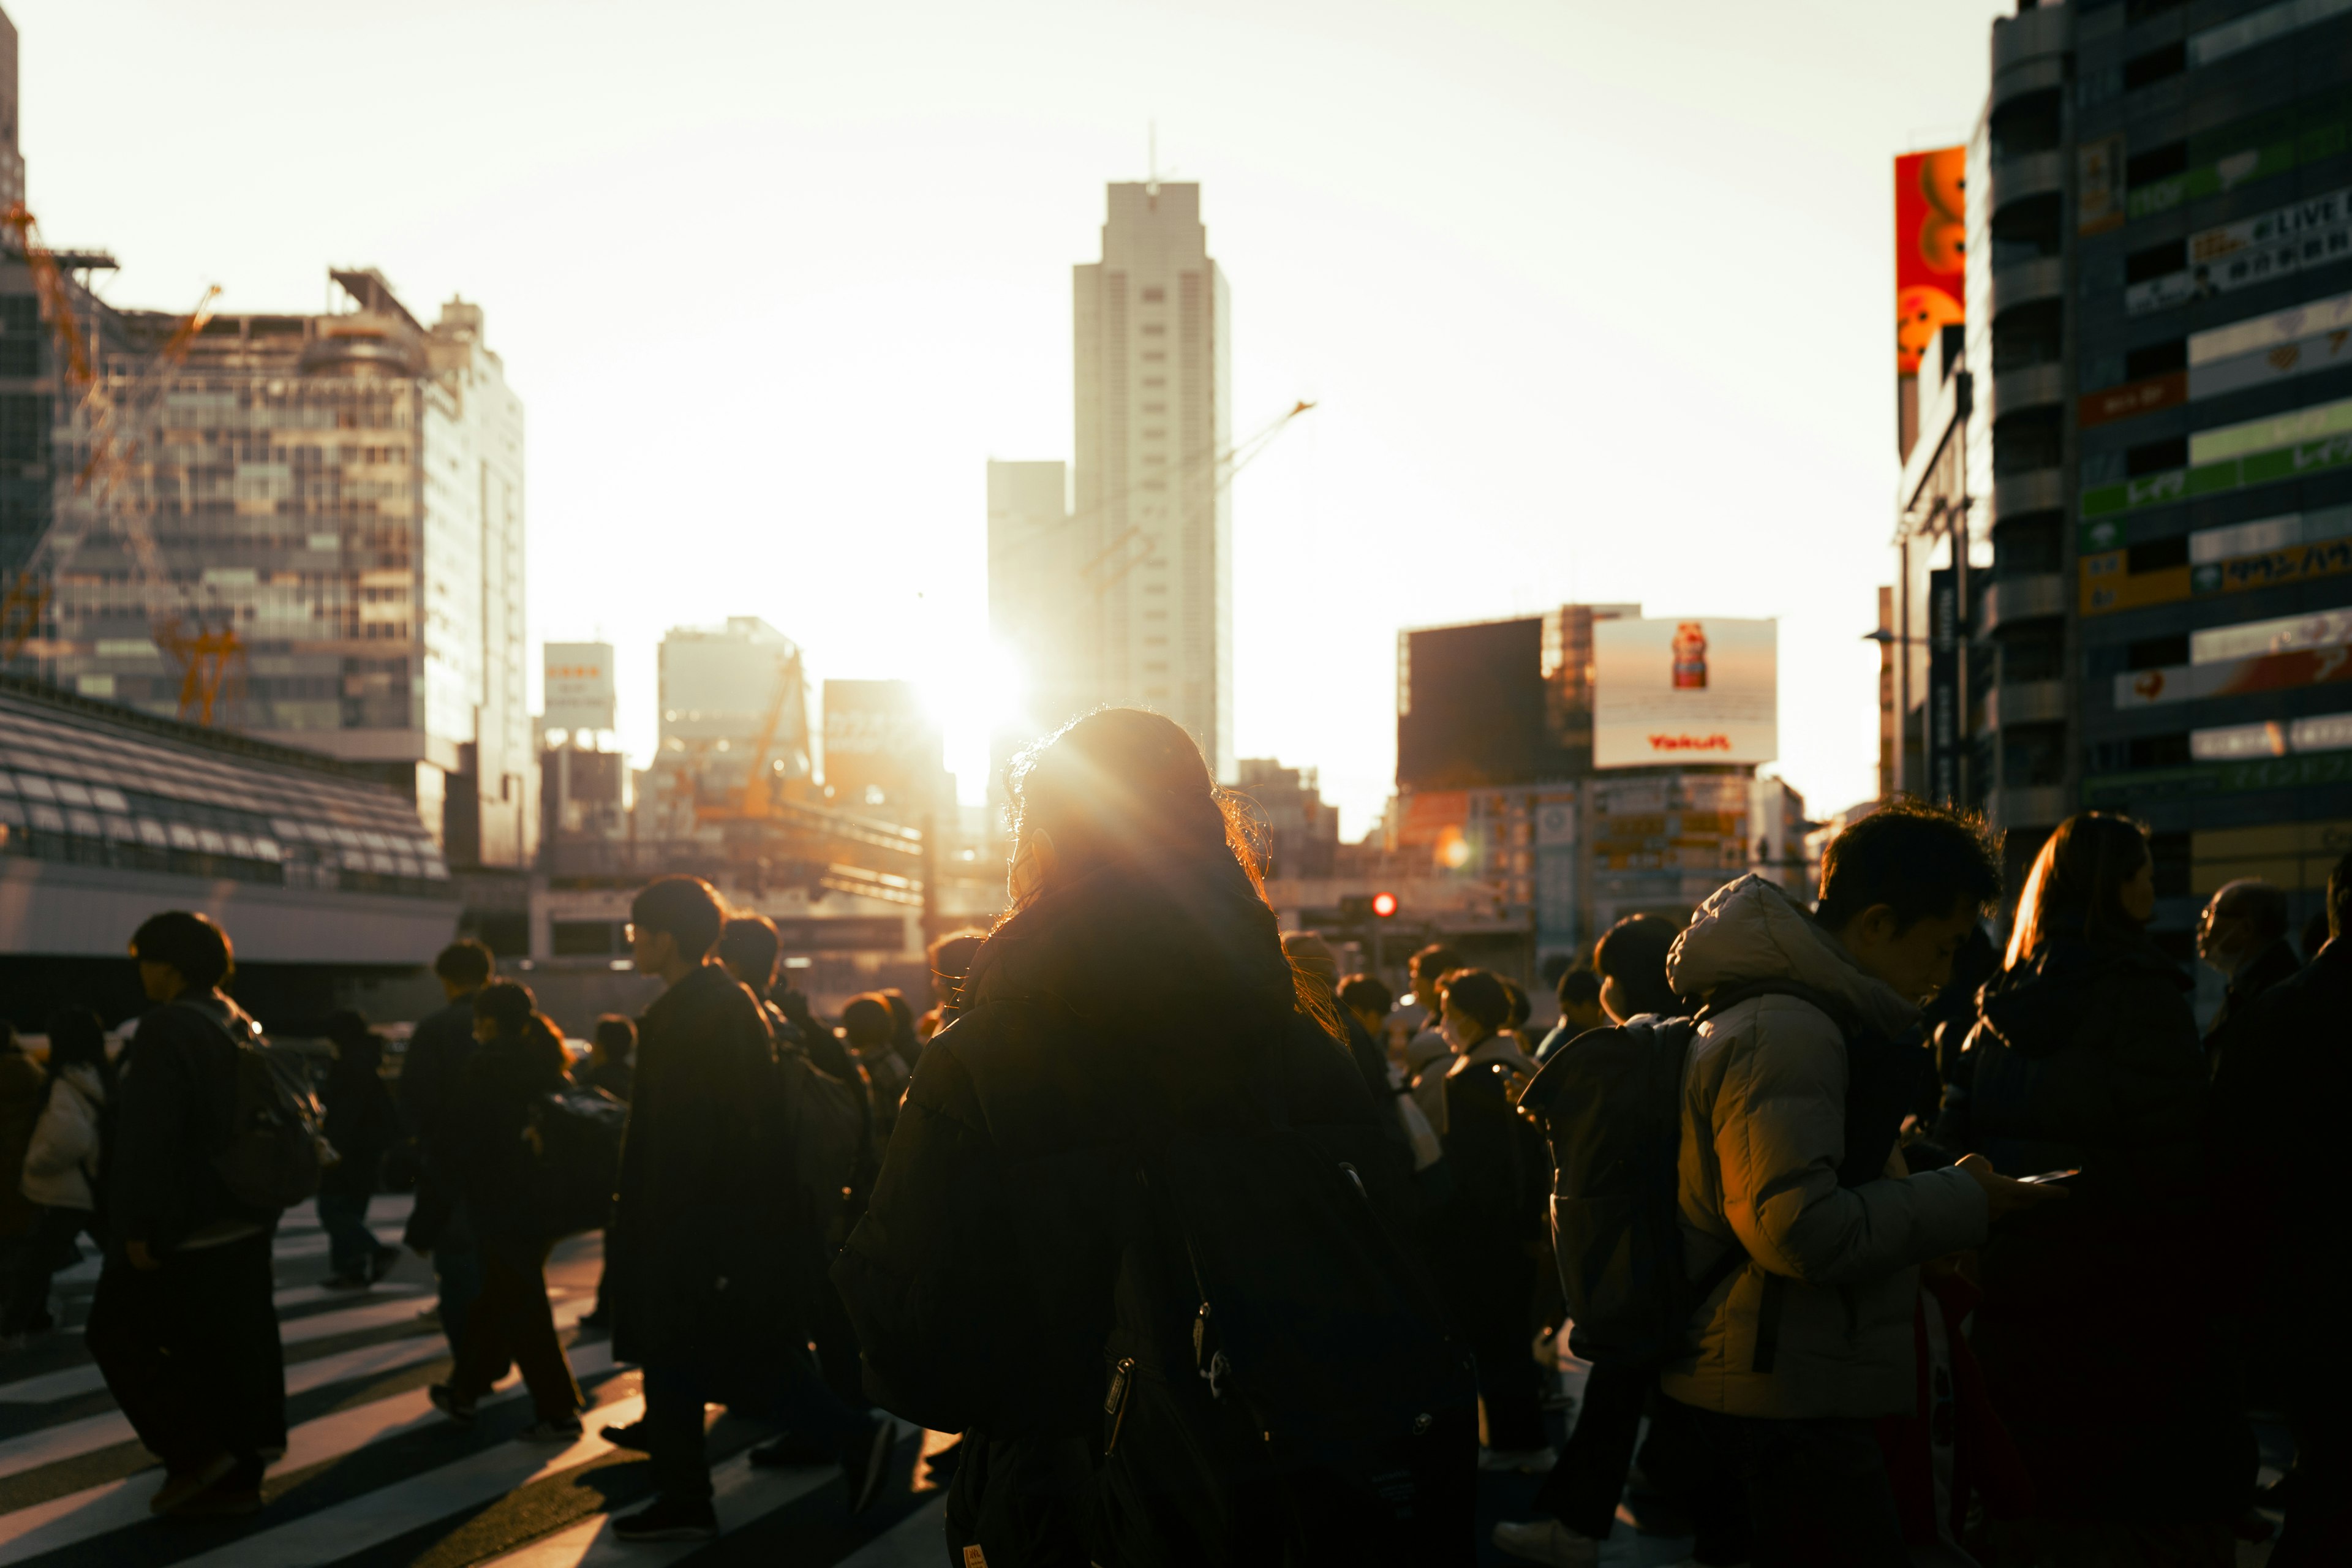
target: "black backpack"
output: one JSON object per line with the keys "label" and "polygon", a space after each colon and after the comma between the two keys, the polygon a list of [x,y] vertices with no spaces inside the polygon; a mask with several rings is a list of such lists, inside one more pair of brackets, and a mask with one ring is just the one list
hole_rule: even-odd
{"label": "black backpack", "polygon": [[1849,1068],[1842,1185],[1857,1185],[1878,1175],[1899,1132],[1906,1096],[1916,1080],[1918,1054],[1863,1027],[1843,1001],[1794,982],[1777,980],[1726,988],[1693,1018],[1644,1018],[1581,1034],[1556,1053],[1522,1093],[1520,1107],[1534,1117],[1550,1145],[1555,1173],[1551,1208],[1558,1269],[1573,1327],[1570,1346],[1580,1357],[1638,1365],[1660,1365],[1685,1353],[1695,1312],[1748,1258],[1733,1245],[1696,1280],[1685,1272],[1678,1206],[1683,1073],[1700,1023],[1757,995],[1780,994],[1803,1000],[1829,1016],[1846,1037]]}
{"label": "black backpack", "polygon": [[1435,1564],[1473,1561],[1477,1433],[1475,1376],[1467,1350],[1446,1338],[1429,1283],[1373,1205],[1363,1174],[1394,1157],[1375,1129],[1300,1131],[1278,1124],[1252,1133],[1156,1143],[1139,1155],[1107,1354],[1099,1503],[1123,1563],[1319,1562]]}
{"label": "black backpack", "polygon": [[601,1090],[572,1088],[543,1093],[530,1107],[530,1127],[534,1134],[523,1184],[528,1231],[536,1237],[556,1238],[604,1228],[609,1222],[629,1109]]}
{"label": "black backpack", "polygon": [[196,1005],[173,1003],[222,1036],[231,1046],[233,1082],[228,1121],[210,1156],[211,1165],[237,1204],[253,1210],[283,1211],[317,1195],[323,1169],[335,1158],[321,1131],[322,1112],[310,1089],[307,1064],[298,1058],[274,1050],[258,1037],[257,1027],[240,1015],[231,1016],[241,1027],[231,1027]]}

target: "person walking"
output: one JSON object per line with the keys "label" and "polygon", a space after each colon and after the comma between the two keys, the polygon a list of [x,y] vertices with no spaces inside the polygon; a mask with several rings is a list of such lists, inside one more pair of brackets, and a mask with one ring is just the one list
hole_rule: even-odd
{"label": "person walking", "polygon": [[2240,1047],[2222,1058],[2213,1089],[2222,1204],[2244,1245],[2221,1278],[2251,1281],[2242,1292],[2253,1303],[2247,1339],[2258,1349],[2263,1388],[2281,1390],[2296,1453],[2291,1468],[2271,1490],[2286,1521],[2270,1561],[2273,1568],[2305,1568],[2352,1562],[2352,1373],[2339,1350],[2344,1258],[2352,1255],[2352,1217],[2338,1191],[2340,1121],[2352,1098],[2352,852],[2331,868],[2325,893],[2328,937],[2301,972],[2263,992],[2244,1016]]}
{"label": "person walking", "polygon": [[[40,1066],[23,1051],[12,1026],[0,1020],[0,1300],[14,1304],[38,1269],[40,1207],[21,1192],[20,1179],[45,1096],[45,1078]],[[0,1329],[0,1349],[21,1348],[25,1329]]]}
{"label": "person walking", "polygon": [[433,1404],[457,1423],[471,1425],[477,1405],[512,1365],[519,1366],[532,1399],[537,1419],[519,1435],[527,1441],[567,1444],[582,1436],[580,1394],[552,1318],[543,1270],[553,1243],[527,1205],[533,1155],[532,1106],[567,1086],[562,1035],[536,1008],[533,994],[518,983],[500,981],[485,985],[471,999],[478,1049],[463,1068],[444,1126],[444,1152],[472,1223],[483,1285],[471,1310],[467,1332],[449,1382],[430,1386]]}
{"label": "person walking", "polygon": [[77,1237],[86,1232],[104,1245],[97,1212],[102,1152],[101,1132],[110,1096],[110,1074],[103,1020],[91,1009],[69,1006],[52,1013],[45,1022],[48,1040],[46,1098],[27,1146],[20,1190],[41,1212],[32,1251],[10,1297],[0,1310],[0,1335],[40,1333],[55,1326],[47,1306],[52,1275],[79,1260]]}
{"label": "person walking", "polygon": [[2156,900],[2153,858],[2141,826],[2121,816],[2090,811],[2062,821],[2034,858],[2000,973],[1987,984],[1969,1047],[1967,1092],[1937,1124],[1938,1142],[1974,1152],[2008,1175],[2063,1172],[2070,1202],[2017,1216],[1984,1247],[1973,1343],[1995,1405],[2011,1431],[2035,1490],[2037,1515],[2029,1526],[2044,1563],[2230,1563],[2232,1524],[2246,1505],[2254,1468],[2251,1435],[2231,1407],[2214,1341],[2211,1283],[2169,1295],[2159,1310],[2129,1291],[2154,1258],[2210,1259],[2213,1242],[2206,1158],[2207,1068],[2182,973],[2147,936]]}
{"label": "person walking", "polygon": [[[1368,1509],[1298,1542],[1286,1499],[1316,1491],[1314,1472],[1243,1473],[1224,1447],[1194,1440],[1235,1405],[1216,1329],[1178,1218],[1189,1140],[1248,1149],[1273,1126],[1328,1154],[1331,1196],[1399,1221],[1412,1202],[1361,1076],[1316,1016],[1313,986],[1286,961],[1275,917],[1244,858],[1248,821],[1216,792],[1195,742],[1164,716],[1114,708],[1078,720],[1031,752],[1014,771],[1011,906],[966,974],[959,1018],[931,1041],[911,1085],[872,1205],[833,1271],[857,1330],[877,1402],[930,1427],[966,1434],[945,1514],[950,1561],[1004,1565],[1396,1560],[1397,1539],[1369,1549],[1338,1536],[1380,1534]],[[1423,1451],[1459,1458],[1459,1508],[1424,1492],[1423,1531],[1469,1545],[1470,1403],[1457,1349],[1450,1360],[1459,1401],[1443,1405]],[[1252,1216],[1289,1212],[1290,1190],[1253,1182]],[[1153,1323],[1175,1323],[1178,1301],[1191,1338],[1163,1345]],[[1296,1254],[1322,1239],[1298,1234],[1278,1249]],[[1222,1229],[1202,1231],[1213,1264]]]}
{"label": "person walking", "polygon": [[2294,974],[2303,965],[2288,938],[2291,908],[2284,889],[2257,879],[2238,879],[2218,889],[2200,912],[2196,933],[2198,957],[2222,975],[2227,983],[2223,1003],[2203,1035],[2210,1070],[2219,1072],[2219,1061],[2230,1046],[2232,1028],[2264,992]]}
{"label": "person walking", "polygon": [[228,935],[203,914],[169,910],[142,922],[130,944],[145,994],[156,1005],[143,1016],[119,1060],[112,1127],[100,1165],[110,1243],[86,1328],[86,1343],[120,1409],[167,1473],[148,1505],[155,1513],[196,1517],[251,1512],[262,1506],[259,1487],[268,1459],[286,1448],[285,1371],[273,1297],[271,1246],[279,1214],[239,1202],[210,1157],[229,1133],[238,1099],[238,1051],[258,1036],[257,1026],[220,989],[234,971]]}
{"label": "person walking", "polygon": [[331,1275],[322,1284],[329,1289],[362,1289],[385,1277],[398,1261],[399,1249],[381,1244],[366,1222],[385,1153],[399,1138],[399,1114],[381,1072],[385,1043],[356,1011],[340,1010],[326,1020],[323,1032],[337,1052],[320,1091],[325,1112],[323,1132],[339,1158],[321,1173],[317,1206],[321,1226],[329,1237]]}
{"label": "person walking", "polygon": [[819,1379],[789,1330],[801,1253],[792,1245],[798,1215],[789,1152],[769,1134],[776,1066],[771,1032],[757,998],[711,958],[725,920],[719,895],[698,878],[664,877],[642,889],[632,903],[631,939],[636,971],[661,978],[667,988],[639,1019],[640,1055],[622,1160],[613,1225],[614,1355],[644,1365],[646,1439],[659,1495],[646,1509],[614,1521],[615,1535],[627,1540],[705,1539],[717,1533],[704,1436],[706,1405],[772,1410],[793,1434],[830,1444],[841,1460],[852,1510],[869,1506],[886,1476],[894,1427],[845,1407]]}
{"label": "person walking", "polygon": [[478,1044],[474,1033],[473,997],[495,974],[495,959],[487,946],[472,939],[462,939],[444,948],[435,960],[434,973],[448,1002],[416,1025],[407,1047],[399,1080],[401,1108],[416,1142],[420,1174],[404,1240],[414,1251],[431,1259],[438,1287],[438,1316],[454,1358],[461,1358],[468,1314],[484,1284],[470,1217],[464,1209],[457,1171],[439,1151],[454,1142],[458,1081]]}
{"label": "person walking", "polygon": [[1485,970],[1457,970],[1438,979],[1435,998],[1442,1036],[1453,1052],[1444,1080],[1446,1126],[1442,1142],[1454,1187],[1427,1228],[1432,1266],[1460,1334],[1475,1354],[1487,1437],[1481,1468],[1533,1472],[1549,1469],[1558,1458],[1548,1440],[1541,1411],[1541,1372],[1532,1356],[1532,1314],[1548,1215],[1551,1173],[1548,1150],[1539,1133],[1516,1111],[1517,1095],[1532,1075],[1534,1067],[1507,1031],[1512,1002],[1500,978]]}
{"label": "person walking", "polygon": [[1872,1426],[1877,1416],[1911,1412],[1916,1396],[1915,1314],[1919,1264],[1980,1245],[1992,1220],[2063,1194],[2002,1178],[1979,1155],[1951,1168],[1909,1173],[1896,1144],[1916,1081],[1919,1047],[1899,1044],[2000,886],[1997,863],[1974,826],[1938,807],[1899,801],[1847,827],[1827,847],[1818,910],[1811,916],[1775,882],[1752,873],[1709,895],[1672,948],[1665,971],[1673,994],[1704,1004],[1685,1069],[1678,1199],[1687,1273],[1706,1290],[1691,1321],[1691,1348],[1662,1367],[1664,1394],[1691,1407],[1696,1436],[1738,1500],[1756,1568],[1874,1568],[1907,1562],[1899,1512]]}

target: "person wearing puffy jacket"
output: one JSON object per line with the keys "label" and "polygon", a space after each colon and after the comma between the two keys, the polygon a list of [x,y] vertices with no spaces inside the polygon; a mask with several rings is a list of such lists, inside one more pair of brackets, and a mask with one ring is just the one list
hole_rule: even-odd
{"label": "person wearing puffy jacket", "polygon": [[2014,1436],[2035,1488],[2037,1546],[2047,1562],[2226,1563],[2233,1560],[2229,1525],[2248,1501],[2255,1467],[2251,1435],[2230,1413],[2200,1289],[2166,1291],[2159,1310],[2135,1286],[2174,1275],[2194,1287],[2210,1237],[2204,1149],[2208,1069],[2184,975],[2145,935],[2156,902],[2152,857],[2140,826],[2123,816],[2094,812],[2067,818],[2043,846],[2028,878],[2002,973],[1989,983],[1937,1133],[1940,1142],[1983,1156],[2006,1175],[2066,1171],[2071,1202],[2019,1217],[1984,1249],[1974,1343],[1995,1403]]}
{"label": "person wearing puffy jacket", "polygon": [[[37,1205],[22,1195],[16,1178],[21,1171],[44,1103],[45,1083],[40,1067],[22,1050],[11,1027],[0,1021],[0,1298],[15,1303],[37,1268],[41,1214]],[[19,1339],[25,1330],[12,1330],[11,1340]]]}
{"label": "person wearing puffy jacket", "polygon": [[1974,826],[1936,807],[1902,801],[1851,826],[1827,849],[1819,910],[1810,915],[1772,880],[1750,874],[1710,895],[1672,948],[1667,976],[1675,994],[1706,1003],[1685,1066],[1678,1194],[1687,1273],[1708,1289],[1692,1321],[1694,1348],[1662,1369],[1662,1392],[1693,1409],[1704,1447],[1743,1499],[1754,1563],[1866,1568],[1906,1561],[1898,1513],[1872,1426],[1877,1416],[1912,1413],[1917,1394],[1914,1316],[1919,1264],[1980,1245],[1990,1221],[2053,1195],[1998,1176],[1981,1158],[1912,1175],[1895,1144],[1918,1076],[1918,1047],[1898,1043],[1948,974],[1953,956],[2000,888],[1997,863]]}
{"label": "person wearing puffy jacket", "polygon": [[78,1259],[76,1237],[86,1231],[97,1235],[97,1177],[100,1162],[101,1120],[109,1091],[104,1025],[99,1015],[86,1008],[63,1008],[45,1021],[49,1042],[46,1099],[31,1133],[19,1189],[24,1198],[42,1210],[26,1265],[0,1314],[0,1333],[10,1335],[42,1332],[52,1327],[47,1303],[52,1274]]}

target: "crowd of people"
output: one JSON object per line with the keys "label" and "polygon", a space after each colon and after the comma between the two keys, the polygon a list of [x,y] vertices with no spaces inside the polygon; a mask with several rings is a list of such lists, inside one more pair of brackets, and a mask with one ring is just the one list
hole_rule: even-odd
{"label": "crowd of people", "polygon": [[[447,1005],[418,1023],[388,1084],[384,1044],[356,1014],[334,1016],[310,1171],[336,1289],[364,1289],[397,1259],[366,1225],[379,1186],[415,1184],[405,1243],[431,1260],[452,1368],[431,1399],[458,1424],[515,1368],[534,1405],[526,1441],[576,1441],[583,1404],[546,1289],[551,1247],[601,1227],[605,1275],[588,1319],[643,1375],[644,1417],[604,1436],[647,1456],[656,1495],[613,1525],[624,1541],[714,1535],[704,1411],[714,1403],[775,1426],[753,1464],[838,1464],[852,1510],[884,1485],[900,1418],[948,1434],[948,1560],[974,1565],[1470,1561],[1480,1471],[1539,1476],[1532,1513],[1493,1529],[1503,1552],[1558,1568],[1591,1565],[1623,1510],[1679,1520],[1699,1565],[2224,1565],[2284,1513],[2273,1563],[2352,1563],[2352,1469],[2340,1419],[2351,1380],[2329,1341],[2346,1230],[2326,1162],[2352,1066],[2352,855],[2328,876],[2323,925],[2295,938],[2286,890],[2242,879],[2213,894],[2195,936],[2227,999],[2200,1032],[2186,972],[2153,937],[2158,865],[2137,824],[2093,811],[2061,825],[2012,890],[1981,828],[1937,807],[1895,802],[1832,842],[1811,906],[1761,875],[1731,881],[1685,919],[1629,915],[1556,978],[1557,1022],[1543,1029],[1519,981],[1440,943],[1413,955],[1402,998],[1313,933],[1278,929],[1247,817],[1171,721],[1108,709],[1040,743],[1013,772],[1009,912],[932,946],[933,1005],[876,992],[824,1023],[780,975],[776,929],[691,877],[656,880],[631,905],[633,965],[664,988],[639,1017],[598,1019],[585,1060],[483,946],[457,942],[433,966]],[[165,1470],[151,1507],[184,1518],[250,1511],[286,1432],[269,1242],[304,1152],[279,1137],[261,1031],[230,996],[231,943],[207,918],[153,917],[131,940],[149,1009],[115,1058],[95,1013],[51,1017],[47,1063],[0,1048],[0,1335],[46,1331],[50,1277],[89,1236],[106,1257],[85,1334],[118,1404]],[[610,1126],[614,1145],[584,1205],[549,1173]],[[2292,1436],[2294,1466],[2263,1489],[2254,1422],[2271,1412]]]}

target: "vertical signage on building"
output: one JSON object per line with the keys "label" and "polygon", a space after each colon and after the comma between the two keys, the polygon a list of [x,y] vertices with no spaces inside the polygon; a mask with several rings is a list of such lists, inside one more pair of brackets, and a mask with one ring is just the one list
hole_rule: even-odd
{"label": "vertical signage on building", "polygon": [[1966,148],[1957,146],[1897,157],[1895,167],[1896,338],[1898,378],[1916,375],[1923,351],[1943,327],[1963,321]]}
{"label": "vertical signage on building", "polygon": [[1929,786],[1932,799],[1950,805],[1959,802],[1959,646],[1958,572],[1948,566],[1929,572],[1929,647],[1927,735]]}

